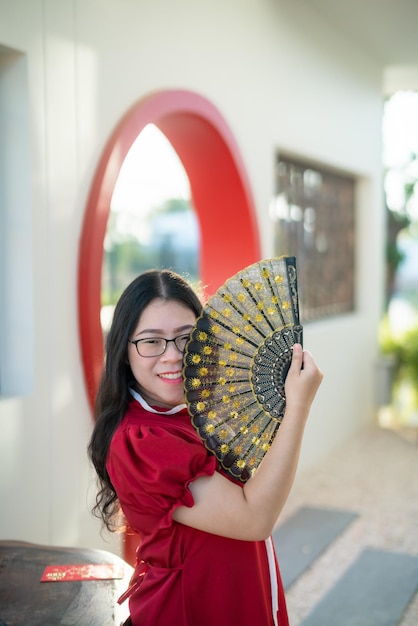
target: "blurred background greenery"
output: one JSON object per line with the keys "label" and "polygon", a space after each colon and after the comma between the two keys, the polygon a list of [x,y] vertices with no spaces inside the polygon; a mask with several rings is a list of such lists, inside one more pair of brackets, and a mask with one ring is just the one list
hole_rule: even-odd
{"label": "blurred background greenery", "polygon": [[381,420],[385,425],[402,426],[416,430],[418,426],[418,92],[397,92],[385,102],[383,128],[383,163],[385,174],[384,180],[385,184],[384,194],[387,216],[386,261],[386,297],[385,308],[379,330],[379,343],[383,362],[386,368],[386,385],[390,387],[386,399],[386,406],[381,407]]}

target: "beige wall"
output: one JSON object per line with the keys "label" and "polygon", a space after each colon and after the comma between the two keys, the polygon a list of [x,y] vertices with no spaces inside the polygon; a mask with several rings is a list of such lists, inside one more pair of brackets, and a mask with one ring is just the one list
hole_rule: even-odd
{"label": "beige wall", "polygon": [[294,0],[214,0],[205,4],[189,0],[0,0],[0,45],[21,51],[26,59],[30,139],[28,146],[32,175],[26,180],[32,205],[32,255],[34,353],[33,390],[23,397],[0,398],[0,483],[2,508],[0,537],[53,544],[113,548],[99,534],[100,526],[88,512],[88,495],[94,491],[85,451],[92,424],[83,382],[77,327],[77,255],[84,209],[95,166],[107,138],[125,111],[137,100],[156,89],[183,88],[194,90],[212,101],[227,120],[235,136],[248,172],[257,210],[263,250],[266,257],[273,253],[268,208],[273,189],[273,150],[280,148],[358,175],[357,312],[305,327],[305,342],[323,368],[326,377],[313,410],[303,450],[302,463],[305,467],[374,417],[373,396],[376,351],[376,325],[381,311],[383,230],[380,147],[383,69],[311,11],[308,5]]}

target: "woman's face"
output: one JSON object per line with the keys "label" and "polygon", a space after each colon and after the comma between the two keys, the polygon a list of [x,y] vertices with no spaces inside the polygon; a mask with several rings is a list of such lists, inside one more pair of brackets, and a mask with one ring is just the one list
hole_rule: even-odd
{"label": "woman's face", "polygon": [[[133,374],[137,382],[137,388],[148,404],[166,408],[171,408],[184,402],[184,395],[182,371],[183,353],[179,351],[173,342],[169,342],[164,353],[159,356],[151,357],[144,357],[139,355],[134,344],[128,343],[128,360]],[[176,301],[168,301],[158,298],[150,302],[144,310],[132,335],[129,340],[162,338],[170,339],[190,333],[196,321],[195,313],[185,305]]]}

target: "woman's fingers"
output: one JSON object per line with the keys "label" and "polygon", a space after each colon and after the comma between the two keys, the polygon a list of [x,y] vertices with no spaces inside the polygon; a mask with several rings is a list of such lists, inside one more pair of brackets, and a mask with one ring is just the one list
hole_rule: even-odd
{"label": "woman's fingers", "polygon": [[285,391],[287,400],[287,404],[293,404],[310,406],[311,403],[323,378],[323,374],[316,364],[310,352],[303,350],[301,344],[294,344],[293,349],[292,362],[285,383]]}
{"label": "woman's fingers", "polygon": [[290,370],[293,370],[293,372],[297,372],[301,370],[303,366],[303,360],[304,356],[303,349],[301,344],[294,344],[292,348],[292,358]]}

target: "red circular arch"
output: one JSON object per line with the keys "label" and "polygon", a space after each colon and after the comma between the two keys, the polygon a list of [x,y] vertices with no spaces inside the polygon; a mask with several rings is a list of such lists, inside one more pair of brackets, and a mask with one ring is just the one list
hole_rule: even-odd
{"label": "red circular arch", "polygon": [[80,243],[78,277],[78,302],[79,324],[82,358],[89,401],[92,408],[103,363],[103,340],[100,320],[103,247],[113,191],[124,159],[142,129],[149,123],[155,124],[165,135],[176,151],[189,178],[193,204],[197,213],[201,233],[200,256],[200,278],[208,293],[212,293],[231,275],[260,258],[258,232],[254,208],[247,175],[232,133],[218,110],[206,99],[196,93],[184,90],[159,91],[142,99],[127,112],[113,131],[102,154],[94,177],[87,204]]}

